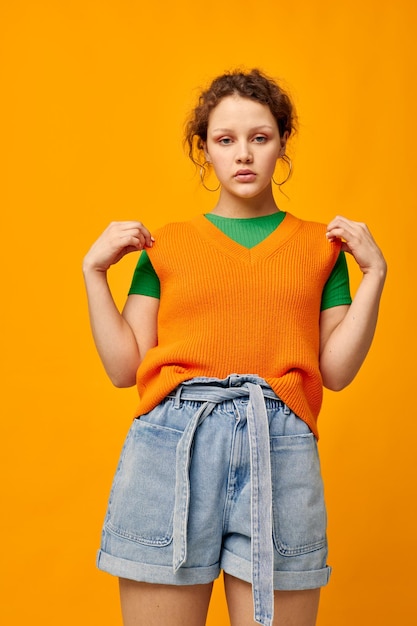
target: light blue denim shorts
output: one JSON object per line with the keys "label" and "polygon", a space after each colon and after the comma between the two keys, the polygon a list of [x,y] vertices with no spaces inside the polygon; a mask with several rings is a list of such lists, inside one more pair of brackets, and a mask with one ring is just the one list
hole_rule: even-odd
{"label": "light blue denim shorts", "polygon": [[209,583],[223,571],[253,584],[255,608],[262,623],[270,623],[271,613],[262,621],[260,614],[272,589],[293,590],[317,588],[327,584],[330,574],[327,564],[326,515],[316,439],[305,422],[298,418],[273,392],[264,380],[255,376],[234,374],[223,380],[199,378],[184,383],[152,411],[135,419],[125,441],[111,491],[98,558],[98,568],[117,576],[152,583],[185,585]]}

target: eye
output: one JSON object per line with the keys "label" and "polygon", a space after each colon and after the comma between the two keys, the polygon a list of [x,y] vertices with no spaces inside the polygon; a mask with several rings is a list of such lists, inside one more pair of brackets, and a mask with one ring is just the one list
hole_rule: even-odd
{"label": "eye", "polygon": [[266,142],[267,141],[267,137],[262,135],[258,135],[254,137],[254,142],[257,143],[261,144]]}
{"label": "eye", "polygon": [[217,141],[222,145],[229,145],[232,141],[233,140],[229,137],[222,137]]}

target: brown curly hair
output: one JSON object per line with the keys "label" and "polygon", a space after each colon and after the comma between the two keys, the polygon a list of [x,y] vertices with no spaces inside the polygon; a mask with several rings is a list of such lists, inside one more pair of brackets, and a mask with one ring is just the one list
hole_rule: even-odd
{"label": "brown curly hair", "polygon": [[226,73],[214,79],[210,86],[201,93],[197,105],[191,113],[190,117],[186,124],[184,145],[188,146],[188,155],[195,165],[201,166],[200,159],[204,152],[204,142],[206,142],[209,117],[211,112],[223,98],[232,95],[237,95],[241,97],[255,100],[268,106],[277,123],[280,136],[287,132],[290,136],[296,129],[296,115],[295,108],[288,95],[276,82],[257,69],[253,69],[247,72],[237,70]]}

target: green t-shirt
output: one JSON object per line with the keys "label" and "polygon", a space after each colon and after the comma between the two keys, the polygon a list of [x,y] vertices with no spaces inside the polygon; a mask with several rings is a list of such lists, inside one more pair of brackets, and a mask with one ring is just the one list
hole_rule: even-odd
{"label": "green t-shirt", "polygon": [[[250,248],[258,244],[275,230],[283,220],[286,212],[278,212],[271,215],[251,218],[226,218],[209,213],[204,216],[230,238],[241,245]],[[348,271],[345,255],[342,251],[323,290],[322,297],[321,310],[341,305],[350,304],[351,300]],[[136,267],[128,295],[137,294],[160,298],[160,284],[147,253],[143,250]]]}

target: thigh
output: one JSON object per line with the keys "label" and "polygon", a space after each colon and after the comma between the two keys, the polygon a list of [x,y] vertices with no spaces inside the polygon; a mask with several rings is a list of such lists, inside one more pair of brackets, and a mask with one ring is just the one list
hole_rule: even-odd
{"label": "thigh", "polygon": [[199,585],[181,586],[143,583],[120,578],[119,583],[121,606],[124,626],[184,626],[205,626],[207,614],[212,590],[212,583]]}
{"label": "thigh", "polygon": [[[315,626],[320,598],[320,588],[314,589],[294,591],[274,591],[274,626]],[[253,607],[252,588],[251,584],[225,573],[224,577],[227,602],[231,624],[231,626],[252,626],[256,623],[253,618]]]}

